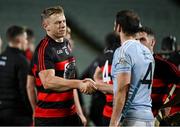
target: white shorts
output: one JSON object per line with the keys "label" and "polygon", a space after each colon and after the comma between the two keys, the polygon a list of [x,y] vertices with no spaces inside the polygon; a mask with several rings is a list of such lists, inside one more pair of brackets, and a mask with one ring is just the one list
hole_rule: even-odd
{"label": "white shorts", "polygon": [[124,119],[123,124],[122,122],[122,126],[126,126],[135,127],[154,127],[154,120],[150,121],[143,121],[135,119]]}

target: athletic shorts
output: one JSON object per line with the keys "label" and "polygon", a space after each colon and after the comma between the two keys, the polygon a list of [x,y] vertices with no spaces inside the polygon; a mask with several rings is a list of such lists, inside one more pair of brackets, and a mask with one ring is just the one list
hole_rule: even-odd
{"label": "athletic shorts", "polygon": [[137,127],[154,127],[154,120],[150,121],[144,121],[133,119],[124,119],[124,122],[123,120],[122,126],[126,126]]}
{"label": "athletic shorts", "polygon": [[82,126],[82,123],[78,115],[76,113],[75,115],[67,116],[68,117],[53,118],[35,118],[35,121],[34,122],[35,126]]}
{"label": "athletic shorts", "polygon": [[110,122],[110,120],[111,118],[104,116],[102,118],[102,123],[103,125],[101,126],[109,126]]}

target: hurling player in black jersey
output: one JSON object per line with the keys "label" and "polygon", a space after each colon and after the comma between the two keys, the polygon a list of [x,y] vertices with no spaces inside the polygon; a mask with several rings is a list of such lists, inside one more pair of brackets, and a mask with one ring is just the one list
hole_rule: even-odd
{"label": "hurling player in black jersey", "polygon": [[104,53],[102,54],[98,60],[99,65],[98,66],[95,71],[94,76],[94,80],[95,80],[97,84],[96,85],[97,89],[102,92],[105,93],[106,101],[106,102],[103,108],[102,119],[101,127],[102,126],[107,126],[109,125],[112,113],[113,92],[113,88],[112,86],[113,84],[111,74],[111,68],[113,56],[114,53],[117,48],[120,47],[120,39],[119,35],[114,32],[110,33],[106,36],[106,48],[104,49]]}
{"label": "hurling player in black jersey", "polygon": [[[63,8],[59,6],[54,7],[46,8],[41,15],[42,19],[42,25],[45,30],[47,34],[45,38],[41,40],[35,51],[31,65],[31,71],[30,75],[34,75],[35,84],[37,91],[36,97],[37,101],[33,100],[31,104],[35,108],[34,111],[35,125],[38,126],[79,126],[83,124],[86,125],[86,119],[83,114],[80,106],[76,88],[81,90],[80,91],[84,93],[89,93],[93,92],[96,88],[93,81],[90,79],[82,80],[78,80],[74,79],[76,75],[75,68],[75,59],[72,55],[70,47],[69,41],[64,38],[66,34],[66,17],[65,19]],[[35,92],[29,92],[29,98],[33,98]],[[32,77],[30,78],[28,86],[31,86],[30,81],[34,82]]]}

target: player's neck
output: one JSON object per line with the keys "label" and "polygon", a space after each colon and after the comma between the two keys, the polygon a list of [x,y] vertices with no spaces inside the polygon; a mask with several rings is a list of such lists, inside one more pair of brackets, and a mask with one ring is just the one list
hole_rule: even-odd
{"label": "player's neck", "polygon": [[22,50],[22,46],[21,43],[14,43],[10,42],[9,45],[9,47],[16,48],[20,50]]}
{"label": "player's neck", "polygon": [[55,41],[59,43],[61,43],[65,40],[64,39],[63,37],[59,38],[58,38],[52,35],[47,33],[47,35],[53,39]]}
{"label": "player's neck", "polygon": [[122,33],[121,35],[120,33],[121,43],[122,44],[128,40],[132,40],[135,39],[134,36],[127,36],[126,34]]}
{"label": "player's neck", "polygon": [[56,42],[61,43],[62,43],[64,39],[62,38],[57,38],[59,39],[54,39]]}

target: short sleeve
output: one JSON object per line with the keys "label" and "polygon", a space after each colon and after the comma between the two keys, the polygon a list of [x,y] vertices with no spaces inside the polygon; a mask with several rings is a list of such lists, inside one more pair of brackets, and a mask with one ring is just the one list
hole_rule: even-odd
{"label": "short sleeve", "polygon": [[54,63],[53,56],[51,49],[52,48],[47,47],[43,48],[44,47],[40,47],[38,51],[38,65],[39,71],[40,71],[48,69],[54,69],[55,67]]}
{"label": "short sleeve", "polygon": [[114,56],[115,61],[114,66],[114,70],[117,72],[115,73],[127,72],[131,72],[132,67],[132,63],[130,55],[125,51],[122,50],[124,49],[120,49],[118,53],[117,51],[116,54]]}

